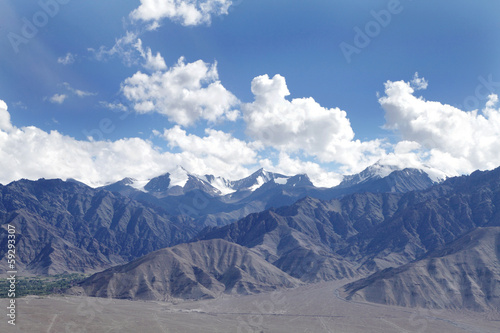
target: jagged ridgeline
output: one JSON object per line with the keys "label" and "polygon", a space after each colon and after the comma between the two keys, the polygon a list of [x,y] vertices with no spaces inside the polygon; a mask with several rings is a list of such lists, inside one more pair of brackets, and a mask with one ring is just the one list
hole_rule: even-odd
{"label": "jagged ridgeline", "polygon": [[[427,174],[418,170],[406,169],[371,175],[367,172],[348,178],[339,186],[331,189],[317,188],[303,175],[292,177],[266,173],[262,170],[239,182],[243,187],[226,194],[209,194],[199,187],[186,189],[187,180],[176,194],[170,193],[172,180],[169,176],[150,181],[151,185],[140,189],[131,188],[129,196],[104,189],[93,189],[83,184],[58,180],[19,181],[1,187],[0,214],[3,226],[11,222],[17,226],[18,236],[19,267],[27,273],[48,274],[79,272],[92,273],[100,271],[72,290],[94,296],[108,296],[133,299],[207,298],[216,297],[224,293],[250,294],[322,281],[363,278],[368,274],[375,273],[369,280],[362,280],[344,289],[347,297],[389,304],[452,307],[458,298],[442,298],[442,303],[432,303],[433,296],[422,291],[420,300],[413,299],[412,293],[394,287],[415,276],[412,262],[419,259],[432,262],[425,274],[433,275],[432,264],[438,268],[437,253],[462,255],[459,238],[479,228],[500,226],[500,169],[449,179],[437,185]],[[446,275],[448,282],[439,281],[451,291],[469,285],[481,285],[474,290],[474,300],[468,308],[479,309],[496,306],[497,284],[483,284],[472,272],[484,272],[484,276],[497,280],[498,256],[480,262],[477,252],[468,252],[461,263]],[[198,216],[183,215],[165,205],[163,200],[173,198],[186,205],[197,195],[214,199],[205,206],[198,206]],[[218,207],[225,207],[230,212],[238,211],[245,216],[228,223],[207,223],[209,214],[222,214]],[[0,234],[2,244],[7,240],[4,227]],[[291,200],[291,205],[279,205],[280,200]],[[485,248],[497,246],[490,238]],[[139,192],[149,199],[132,198]],[[378,286],[380,275],[385,284],[383,289]],[[402,292],[404,297],[385,297]],[[380,290],[379,295],[370,290]]]}
{"label": "jagged ridgeline", "polygon": [[[129,179],[102,188],[94,189],[76,181],[48,180],[43,179],[36,181],[22,180],[0,187],[0,222],[3,227],[8,223],[16,224],[19,235],[17,247],[19,269],[31,274],[53,274],[77,272],[91,273],[119,264],[125,263],[156,250],[188,241],[206,226],[226,225],[252,213],[289,204],[307,196],[325,198],[341,196],[346,191],[353,191],[352,186],[359,186],[360,182],[352,182],[351,187],[345,186],[338,190],[314,187],[306,175],[287,176],[260,170],[246,178],[236,181],[228,181],[220,177],[191,175],[179,167],[175,172],[158,177],[142,183]],[[406,170],[393,170],[384,176],[379,173],[365,171],[362,177],[362,184],[386,182],[399,173],[406,176]],[[430,186],[429,176],[422,174],[420,186]],[[6,231],[4,227],[0,231],[0,243],[6,245]],[[4,257],[7,246],[0,247],[0,255]]]}
{"label": "jagged ridgeline", "polygon": [[[404,193],[358,193],[327,201],[306,197],[292,205],[255,213],[227,226],[205,228],[189,245],[180,245],[94,275],[81,286],[88,295],[161,300],[178,297],[215,297],[223,293],[252,293],[263,289],[246,274],[254,271],[253,266],[243,265],[240,257],[234,256],[234,269],[241,273],[232,275],[231,283],[227,283],[227,266],[207,262],[206,258],[223,258],[220,244],[237,244],[236,249],[247,249],[276,268],[273,276],[288,282],[275,287],[284,288],[298,284],[332,280],[360,278],[375,271],[369,279],[356,282],[346,288],[344,297],[396,305],[479,309],[494,308],[498,305],[498,278],[499,262],[494,249],[498,246],[498,237],[492,236],[500,224],[500,169],[488,172],[475,172],[471,176],[454,178],[426,190]],[[180,286],[172,283],[172,270],[156,269],[159,256],[172,263],[182,277]],[[116,288],[132,281],[142,287],[132,292]],[[491,236],[478,247],[471,246],[484,234]],[[268,288],[268,273],[260,275],[260,282]],[[411,287],[419,279],[428,281],[428,285],[420,283],[419,291]],[[422,266],[420,259],[430,261],[426,269],[411,273]],[[443,289],[455,297],[439,297]],[[449,264],[448,271],[438,269]],[[233,288],[240,282],[246,287]],[[468,241],[468,232],[473,240]],[[217,242],[217,246],[206,241]],[[453,261],[461,263],[452,266]],[[440,285],[440,290],[433,283]]]}

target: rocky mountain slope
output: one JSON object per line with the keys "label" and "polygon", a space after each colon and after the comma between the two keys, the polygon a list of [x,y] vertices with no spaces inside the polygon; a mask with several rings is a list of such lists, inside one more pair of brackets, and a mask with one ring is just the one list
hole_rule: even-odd
{"label": "rocky mountain slope", "polygon": [[224,294],[251,294],[275,290],[279,288],[289,288],[299,286],[301,282],[293,278],[266,261],[254,251],[236,244],[221,240],[210,240],[193,243],[183,244],[153,252],[141,258],[124,265],[118,266],[93,275],[81,285],[85,294],[91,296],[121,298],[137,300],[156,300],[165,301],[173,298],[192,299],[214,298]]}
{"label": "rocky mountain slope", "polygon": [[393,167],[385,166],[385,168],[372,166],[355,175],[345,177],[343,181],[337,186],[330,190],[335,197],[339,197],[346,194],[367,192],[374,193],[404,193],[412,191],[424,190],[439,182],[433,180],[429,175],[422,170],[413,168],[397,169]]}
{"label": "rocky mountain slope", "polygon": [[[341,199],[326,201],[309,198],[303,199],[288,207],[283,207],[251,215],[233,224],[220,228],[207,228],[198,235],[198,239],[208,239],[221,238],[249,247],[262,249],[271,262],[279,260],[284,253],[283,249],[292,248],[291,244],[304,245],[308,248],[320,248],[326,253],[340,256],[349,262],[359,264],[362,272],[373,271],[405,264],[423,255],[428,252],[454,240],[477,227],[484,226],[500,225],[500,169],[487,172],[475,172],[470,176],[453,178],[424,191],[417,191],[404,194],[392,193],[359,193],[345,196]],[[293,271],[286,271],[294,277]]]}
{"label": "rocky mountain slope", "polygon": [[[500,290],[498,289],[500,220],[500,169],[487,172],[476,172],[469,176],[450,179],[427,190],[407,193],[359,193],[328,201],[307,197],[290,206],[270,209],[260,213],[254,213],[225,227],[205,228],[191,243],[164,250],[167,256],[149,255],[136,261],[93,276],[84,283],[86,294],[99,296],[126,297],[134,299],[165,299],[169,297],[197,298],[214,297],[221,293],[247,293],[269,290],[275,278],[286,282],[278,287],[355,277],[379,271],[370,277],[351,284],[344,292],[352,298],[406,306],[418,306],[480,309],[496,307]],[[260,266],[255,269],[239,261],[230,263],[224,257],[234,249],[249,251]],[[234,289],[227,287],[242,282],[240,278],[251,271],[253,275],[244,281],[265,280],[265,287],[253,289],[250,284]],[[231,283],[222,282],[221,277],[236,269],[245,271],[230,277]],[[173,259],[172,251],[182,253],[181,258]],[[427,254],[423,261],[411,262]],[[180,276],[171,277],[176,270]]]}
{"label": "rocky mountain slope", "polygon": [[419,260],[396,268],[390,268],[374,274],[369,277],[350,284],[344,287],[342,294],[349,300],[359,300],[385,304],[414,307],[465,309],[480,311],[492,310],[500,312],[500,227],[477,228],[440,249],[429,253]]}
{"label": "rocky mountain slope", "polygon": [[198,229],[188,220],[178,217],[173,217],[157,209],[107,191],[94,189],[82,184],[57,180],[41,180],[35,181],[22,180],[0,187],[0,258],[4,258],[7,248],[7,224],[16,225],[17,237],[16,251],[18,269],[24,273],[43,274],[56,274],[66,272],[95,272],[114,265],[124,263],[161,248],[183,242],[194,236]]}
{"label": "rocky mountain slope", "polygon": [[[210,177],[206,176],[206,181],[189,174],[181,168],[175,174],[158,177],[149,181],[145,186],[150,192],[141,191],[133,187],[137,185],[135,180],[125,179],[104,189],[93,189],[77,181],[45,180],[33,181],[23,180],[0,187],[0,222],[3,227],[0,231],[0,246],[6,244],[5,223],[13,223],[18,226],[19,238],[19,266],[27,272],[37,274],[53,274],[65,272],[94,272],[110,266],[127,262],[155,250],[187,241],[206,225],[223,225],[246,216],[253,212],[291,204],[299,198],[312,194],[325,193],[324,189],[316,189],[305,174],[289,177],[260,170],[241,181],[224,183],[235,191],[226,195],[217,195],[211,190]],[[347,265],[337,273],[332,272],[309,276],[310,281],[349,273]],[[337,267],[337,261],[327,249],[321,249],[320,253],[328,253],[328,266]],[[283,257],[278,264],[291,266],[299,264],[295,261]],[[308,250],[299,255],[312,261],[319,249],[312,255]],[[297,234],[294,230],[288,238],[295,241]],[[5,255],[5,246],[0,251],[0,257]],[[316,240],[308,240],[312,245]],[[174,195],[175,190],[181,194]]]}
{"label": "rocky mountain slope", "polygon": [[383,222],[386,217],[390,217],[396,210],[400,195],[394,194],[386,194],[382,195],[365,193],[348,196],[340,200],[324,201],[307,197],[290,206],[283,207],[249,215],[240,221],[221,228],[207,228],[198,235],[197,239],[223,239],[258,250],[269,261],[273,263],[291,275],[309,282],[356,276],[352,258],[338,254],[350,246],[349,240],[360,233],[368,232],[376,225]]}

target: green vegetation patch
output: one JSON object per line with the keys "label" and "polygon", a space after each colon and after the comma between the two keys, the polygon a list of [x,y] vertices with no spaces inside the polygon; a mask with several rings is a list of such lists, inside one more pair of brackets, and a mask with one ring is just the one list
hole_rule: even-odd
{"label": "green vegetation patch", "polygon": [[[90,275],[74,273],[75,274],[62,274],[51,276],[21,277],[16,276],[16,297],[21,297],[31,295],[38,295],[61,294],[65,292],[68,289],[76,285]],[[0,278],[0,298],[7,298],[10,282],[5,278]]]}

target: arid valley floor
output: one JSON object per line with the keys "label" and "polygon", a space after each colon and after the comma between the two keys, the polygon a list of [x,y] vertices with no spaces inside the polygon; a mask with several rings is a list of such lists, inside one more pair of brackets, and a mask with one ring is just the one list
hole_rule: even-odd
{"label": "arid valley floor", "polygon": [[[213,300],[205,300],[193,302],[147,302],[72,296],[66,297],[25,297],[17,300],[17,321],[15,327],[8,324],[5,315],[0,323],[0,332],[45,332],[49,333],[64,332],[146,332],[175,333],[221,332],[317,333],[414,332],[458,332],[495,333],[500,331],[500,314],[396,307],[346,301],[337,296],[336,289],[346,282],[337,281],[317,284],[271,293],[248,296],[228,296]],[[0,301],[2,309],[6,309],[6,299]]]}

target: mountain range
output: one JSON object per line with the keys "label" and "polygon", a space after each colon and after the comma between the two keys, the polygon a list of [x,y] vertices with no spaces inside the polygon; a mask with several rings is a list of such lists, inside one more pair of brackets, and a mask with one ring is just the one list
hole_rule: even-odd
{"label": "mountain range", "polygon": [[[315,188],[306,175],[285,176],[260,170],[246,178],[236,181],[229,181],[209,176],[203,179],[189,174],[179,167],[175,175],[168,174],[152,179],[146,183],[143,190],[134,189],[135,180],[127,179],[104,188],[94,189],[76,181],[49,180],[41,179],[37,181],[21,180],[0,187],[0,245],[6,245],[7,239],[6,223],[15,223],[20,234],[18,245],[20,269],[32,274],[54,274],[66,272],[93,272],[132,260],[155,250],[185,242],[192,238],[207,225],[224,225],[256,211],[292,203],[298,198],[304,197],[309,193],[324,194],[328,189]],[[223,183],[234,192],[222,196],[209,182]],[[0,256],[4,257],[6,246],[0,248]]]}
{"label": "mountain range", "polygon": [[222,226],[236,221],[251,213],[258,212],[274,207],[279,207],[292,204],[298,200],[307,196],[325,200],[341,197],[348,194],[365,192],[380,193],[390,192],[399,193],[425,189],[440,181],[437,177],[433,179],[425,172],[418,169],[399,169],[393,166],[381,165],[377,163],[358,174],[346,177],[344,181],[334,188],[323,188],[315,187],[307,175],[303,174],[288,176],[270,172],[260,169],[249,176],[240,180],[232,181],[223,178],[210,175],[199,176],[191,174],[181,167],[177,167],[174,171],[149,180],[138,181],[128,178],[101,188],[121,194],[138,201],[150,204],[167,211],[173,215],[187,215],[194,219],[198,225],[207,226]]}
{"label": "mountain range", "polygon": [[[384,170],[377,165],[343,181],[339,186],[332,188],[315,188],[306,175],[286,176],[261,170],[242,180],[232,182],[207,176],[203,179],[185,172],[185,183],[176,175],[166,174],[143,183],[143,189],[136,189],[138,182],[129,179],[96,190],[75,181],[49,180],[22,180],[0,187],[0,257],[4,258],[7,238],[6,223],[15,224],[18,230],[19,268],[29,274],[54,274],[64,272],[98,272],[81,284],[79,291],[88,295],[148,300],[213,298],[225,294],[250,294],[323,281],[346,279],[353,281],[340,292],[347,299],[405,306],[460,308],[479,310],[498,308],[499,237],[500,217],[500,169],[473,172],[470,176],[456,177],[437,183],[426,173],[416,169]],[[233,221],[229,218],[222,223],[206,223],[210,217],[220,214],[231,215],[233,219],[240,213],[246,215]],[[199,216],[172,209],[174,203],[188,205],[191,199],[191,207]],[[211,185],[211,181],[219,183],[219,189]],[[235,207],[242,211],[233,215]],[[221,192],[224,183],[226,194]]]}
{"label": "mountain range", "polygon": [[[190,244],[224,240],[248,249],[281,271],[281,279],[293,278],[302,283],[310,283],[347,278],[361,279],[345,287],[343,294],[349,299],[407,306],[466,308],[474,310],[498,309],[498,274],[499,270],[498,237],[494,236],[500,225],[500,169],[487,172],[476,172],[469,176],[451,178],[426,190],[404,193],[357,193],[328,201],[307,197],[290,206],[269,209],[260,213],[255,213],[227,226],[205,228]],[[113,269],[97,274],[84,284],[88,295],[99,296],[94,290],[108,290],[111,285],[120,285],[127,281],[126,265],[117,267],[122,275],[110,275]],[[163,298],[175,295],[151,286],[153,290]],[[232,293],[230,288],[218,291]],[[476,241],[486,235],[488,239]],[[445,291],[447,296],[439,296]],[[366,278],[362,277],[374,273]]]}

